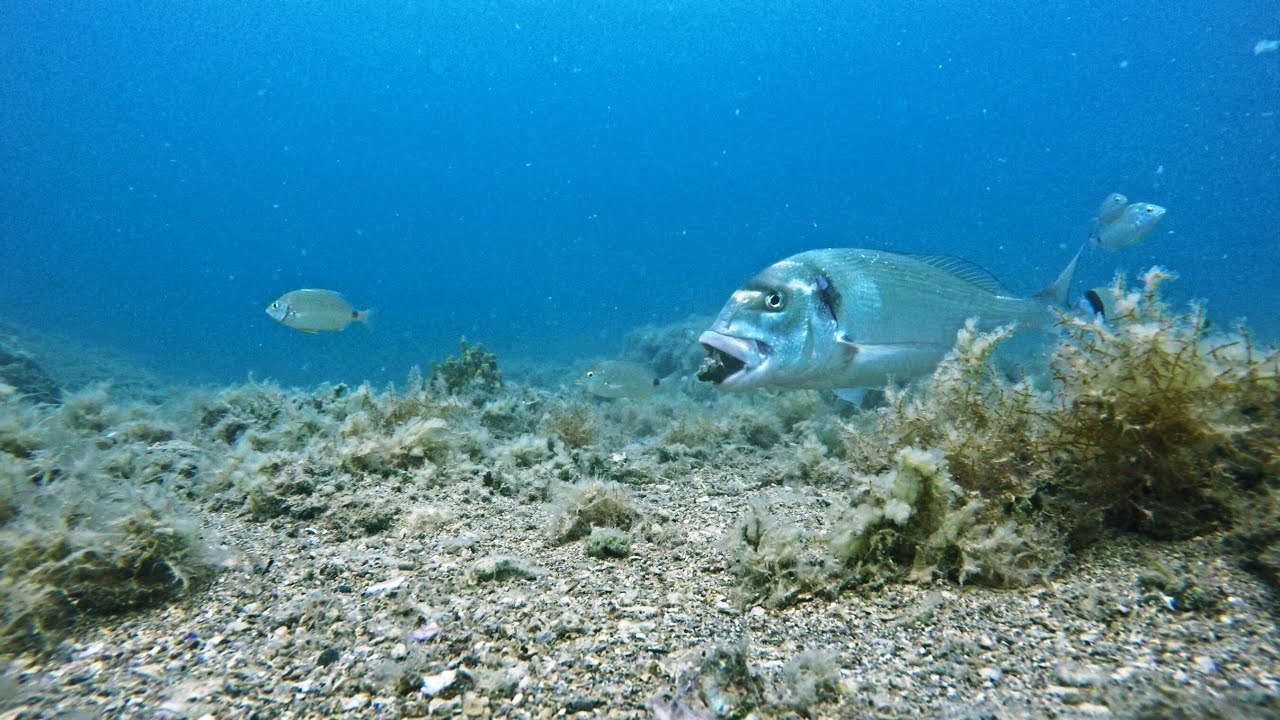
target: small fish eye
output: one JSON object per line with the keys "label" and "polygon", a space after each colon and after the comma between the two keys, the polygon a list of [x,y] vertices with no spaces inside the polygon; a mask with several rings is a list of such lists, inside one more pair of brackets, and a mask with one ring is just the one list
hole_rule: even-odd
{"label": "small fish eye", "polygon": [[1148,205],[1144,207],[1144,211],[1148,214],[1152,214],[1155,210],[1154,206]]}
{"label": "small fish eye", "polygon": [[595,371],[588,371],[585,375],[588,379],[593,378],[595,373],[593,372]]}
{"label": "small fish eye", "polygon": [[765,304],[768,309],[775,310],[780,310],[784,304],[784,298],[781,292],[774,291],[765,297]]}

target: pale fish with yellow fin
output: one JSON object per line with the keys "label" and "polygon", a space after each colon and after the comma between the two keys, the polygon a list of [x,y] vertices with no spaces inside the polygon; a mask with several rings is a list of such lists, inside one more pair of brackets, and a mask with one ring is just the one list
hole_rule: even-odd
{"label": "pale fish with yellow fin", "polygon": [[367,323],[372,310],[356,310],[337,292],[321,289],[298,289],[284,294],[269,305],[265,311],[271,318],[288,327],[307,333],[315,333],[325,331],[341,331],[351,323],[357,321]]}
{"label": "pale fish with yellow fin", "polygon": [[643,365],[634,362],[619,360],[607,360],[594,365],[580,375],[578,381],[587,392],[595,396],[608,399],[615,399],[644,396],[650,392],[661,383],[661,379]]}

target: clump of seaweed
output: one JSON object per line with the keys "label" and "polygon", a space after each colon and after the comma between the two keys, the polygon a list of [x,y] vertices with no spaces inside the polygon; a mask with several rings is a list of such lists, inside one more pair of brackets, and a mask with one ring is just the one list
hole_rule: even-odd
{"label": "clump of seaweed", "polygon": [[793,657],[784,664],[780,683],[782,704],[802,717],[814,717],[813,710],[816,705],[839,702],[841,690],[837,658],[830,653],[816,650],[806,650]]}
{"label": "clump of seaweed", "polygon": [[806,597],[830,595],[842,588],[903,577],[922,582],[941,576],[961,583],[976,581],[1003,587],[1022,586],[1043,578],[1058,563],[1055,554],[1036,539],[1033,526],[1022,527],[1013,522],[980,522],[988,503],[964,491],[952,478],[942,451],[907,447],[896,452],[893,466],[876,476],[859,476],[853,501],[837,509],[825,538],[792,524],[778,522],[760,506],[752,506],[746,520],[738,526],[731,568],[738,576],[749,601],[773,606],[786,605]]}
{"label": "clump of seaweed", "polygon": [[1272,484],[1259,492],[1250,494],[1249,501],[1239,502],[1235,517],[1235,527],[1227,539],[1229,546],[1239,554],[1245,568],[1255,573],[1274,588],[1280,589],[1280,491]]}
{"label": "clump of seaweed", "polygon": [[6,453],[20,459],[30,458],[39,450],[46,441],[47,431],[42,427],[48,424],[47,415],[36,407],[11,396],[0,398],[0,453]]}
{"label": "clump of seaweed", "polygon": [[697,718],[815,717],[817,706],[840,701],[838,665],[835,657],[828,653],[806,649],[787,661],[778,677],[768,677],[750,664],[746,641],[700,649],[678,673],[675,687],[652,698],[645,704],[657,719]]}
{"label": "clump of seaweed", "polygon": [[569,487],[559,502],[560,508],[550,533],[553,543],[564,544],[589,536],[594,528],[613,528],[625,531],[630,529],[639,522],[641,515],[634,507],[631,493],[623,486],[617,483],[596,480],[578,483]]}
{"label": "clump of seaweed", "polygon": [[1203,305],[1193,305],[1188,313],[1176,314],[1159,297],[1160,287],[1173,276],[1158,267],[1144,273],[1142,288],[1130,292],[1121,276],[1110,288],[1113,310],[1107,325],[1064,315],[1065,336],[1051,364],[1060,389],[1041,444],[1063,470],[1058,485],[1077,506],[1080,527],[1097,518],[1109,526],[1138,530],[1158,538],[1181,538],[1232,525],[1240,494],[1275,487],[1280,446],[1280,358],[1275,350],[1260,353],[1243,327],[1229,334],[1212,334]]}
{"label": "clump of seaweed", "polygon": [[959,486],[991,498],[1022,495],[1036,481],[1034,474],[1042,469],[1030,456],[1026,438],[1043,422],[1043,398],[1026,379],[1013,383],[1007,382],[994,361],[995,350],[1013,333],[1013,327],[1002,327],[983,334],[971,320],[958,332],[956,345],[939,365],[932,377],[919,388],[886,390],[886,404],[874,414],[874,430],[846,425],[849,455],[854,467],[878,473],[892,466],[895,453],[904,447],[939,448],[945,456],[949,472]]}
{"label": "clump of seaweed", "polygon": [[960,531],[970,525],[977,508],[973,503],[961,504],[964,493],[951,477],[941,452],[908,447],[895,454],[895,467],[877,476],[866,478],[866,491],[863,501],[843,510],[837,519],[832,537],[833,556],[858,579],[885,574],[884,563],[890,563],[902,567],[916,566],[916,573],[928,574],[948,547],[953,546]]}
{"label": "clump of seaweed", "polygon": [[548,399],[546,393],[525,387],[508,387],[504,393],[487,398],[478,415],[478,420],[484,427],[498,435],[514,436],[533,431],[537,426],[541,416],[541,408]]}
{"label": "clump of seaweed", "polygon": [[588,407],[580,403],[576,403],[566,407],[554,409],[549,415],[545,423],[548,430],[559,439],[567,449],[579,449],[589,446],[595,439],[597,432],[597,425]]}
{"label": "clump of seaweed", "polygon": [[[338,537],[380,533],[390,529],[401,510],[387,499],[388,492],[409,494],[460,477],[495,476],[474,463],[495,450],[490,432],[477,422],[475,406],[435,394],[414,370],[405,389],[376,392],[366,383],[354,388],[324,385],[308,393],[256,384],[228,391],[196,408],[201,426],[208,430],[205,450],[212,460],[202,477],[203,489],[217,507],[241,508],[253,520],[311,521],[320,518]],[[533,456],[517,437],[507,445],[522,461]],[[548,441],[544,438],[541,444],[545,455]]]}
{"label": "clump of seaweed", "polygon": [[356,403],[345,386],[323,387],[314,393],[286,391],[271,383],[251,382],[222,391],[212,399],[200,401],[196,406],[197,424],[211,439],[227,445],[246,444],[259,451],[284,450],[302,450],[318,435],[332,434],[337,422],[345,418],[345,407]]}
{"label": "clump of seaweed", "polygon": [[[1012,548],[1055,531],[1080,544],[1104,527],[1141,532],[1157,538],[1181,538],[1232,527],[1250,563],[1266,568],[1280,538],[1280,514],[1275,513],[1280,451],[1280,360],[1275,349],[1260,352],[1242,327],[1231,333],[1213,333],[1201,304],[1177,313],[1159,299],[1160,286],[1172,276],[1156,267],[1143,275],[1141,288],[1130,290],[1119,276],[1109,290],[1112,312],[1105,323],[1061,314],[1062,335],[1050,359],[1052,388],[1037,388],[1028,377],[1009,381],[997,368],[992,356],[1010,329],[979,333],[972,322],[959,332],[956,347],[916,393],[891,389],[871,428],[856,419],[845,427],[849,457],[855,466],[892,474],[904,448],[922,448],[940,454],[957,489],[983,503],[960,502],[958,517],[966,517],[968,546],[954,575],[959,580],[972,575],[972,559],[987,554],[984,571],[1021,579],[1032,568],[1015,565],[1011,574],[1000,569]],[[880,526],[903,510],[891,494],[845,517],[851,528]],[[875,534],[848,544],[840,554],[849,559],[861,557],[867,546],[894,547]],[[1050,543],[1034,540],[1043,553]],[[908,560],[900,549],[894,562]]]}
{"label": "clump of seaweed", "polygon": [[71,493],[72,480],[64,480],[26,495],[15,516],[0,532],[0,640],[0,651],[10,652],[28,648],[49,648],[72,622],[81,616],[113,614],[159,603],[187,593],[211,575],[212,563],[206,547],[191,523],[171,510],[162,510],[138,497],[106,497],[98,486],[82,483]]}
{"label": "clump of seaweed", "polygon": [[777,480],[785,484],[800,484],[848,487],[852,474],[847,464],[825,443],[814,433],[806,428],[795,437],[796,442],[776,454]]}
{"label": "clump of seaweed", "polygon": [[59,413],[63,423],[70,429],[94,433],[101,432],[118,420],[118,409],[108,403],[108,385],[103,382],[64,396]]}
{"label": "clump of seaweed", "polygon": [[452,446],[446,430],[448,426],[445,420],[437,417],[416,418],[394,428],[388,433],[367,433],[354,416],[344,425],[343,434],[349,438],[339,451],[341,467],[349,470],[385,475],[398,471],[412,470],[429,463],[437,466],[447,462]]}
{"label": "clump of seaweed", "polygon": [[769,414],[758,412],[753,409],[743,409],[734,414],[731,422],[738,429],[743,441],[749,445],[765,450],[772,448],[782,441],[782,433],[777,424],[775,417]]}
{"label": "clump of seaweed", "polygon": [[121,403],[109,398],[105,384],[70,394],[62,406],[35,405],[12,393],[0,402],[0,488],[0,652],[49,649],[76,620],[155,605],[188,593],[213,573],[214,562],[196,526],[172,501],[178,492],[191,493],[203,459],[199,446],[175,439],[175,427],[155,418],[172,409],[139,402]]}
{"label": "clump of seaweed", "polygon": [[463,337],[459,343],[459,356],[450,358],[432,367],[431,383],[443,388],[448,394],[459,395],[475,392],[482,394],[489,394],[502,389],[502,378],[498,368],[496,357],[479,344],[469,345]]}
{"label": "clump of seaweed", "polygon": [[548,438],[542,436],[530,434],[523,434],[493,449],[490,456],[505,465],[516,468],[531,468],[555,456],[554,443]]}
{"label": "clump of seaweed", "polygon": [[1163,605],[1176,612],[1192,612],[1211,614],[1218,612],[1228,601],[1228,596],[1222,587],[1218,572],[1209,564],[1200,562],[1190,565],[1184,563],[1168,564],[1152,559],[1147,570],[1139,574],[1137,581],[1140,588],[1155,594]]}
{"label": "clump of seaweed", "polygon": [[496,555],[482,558],[474,563],[469,571],[468,576],[472,583],[477,584],[487,582],[501,582],[511,579],[534,579],[540,574],[538,570],[519,557],[504,555]]}
{"label": "clump of seaweed", "polygon": [[727,421],[708,417],[701,412],[674,417],[661,439],[665,445],[681,445],[691,450],[703,451],[736,441],[735,427]]}
{"label": "clump of seaweed", "polygon": [[793,523],[782,522],[761,504],[754,503],[749,506],[747,516],[737,524],[728,549],[731,558],[730,569],[738,578],[747,604],[759,602],[771,607],[785,606],[803,598],[828,594],[833,586],[829,576],[829,560],[818,544],[815,535]]}
{"label": "clump of seaweed", "polygon": [[629,557],[632,539],[630,534],[614,527],[594,527],[584,542],[586,554],[591,557],[619,559]]}

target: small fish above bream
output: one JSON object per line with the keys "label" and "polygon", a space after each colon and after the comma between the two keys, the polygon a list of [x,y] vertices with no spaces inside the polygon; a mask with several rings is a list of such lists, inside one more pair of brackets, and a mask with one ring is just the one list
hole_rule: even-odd
{"label": "small fish above bream", "polygon": [[283,325],[307,333],[344,330],[352,321],[367,322],[372,310],[357,311],[337,292],[321,289],[300,289],[286,293],[271,303],[265,310],[270,317]]}
{"label": "small fish above bream", "polygon": [[977,318],[980,330],[1014,323],[1020,331],[1049,327],[1055,319],[1050,306],[1063,306],[1079,256],[1079,252],[1052,284],[1033,297],[1019,297],[1002,286],[993,276],[971,262],[950,256],[918,255],[852,248],[805,251],[770,266],[733,293],[710,328],[698,338],[708,354],[697,376],[731,392],[765,387],[844,390],[885,387],[889,381],[906,382],[930,373],[955,343],[957,332],[971,318]]}
{"label": "small fish above bream", "polygon": [[1110,193],[1102,202],[1095,220],[1095,227],[1099,228],[1117,220],[1124,212],[1129,203],[1128,198],[1124,195],[1120,193]]}
{"label": "small fish above bream", "polygon": [[577,380],[587,392],[600,398],[616,399],[646,395],[661,384],[661,380],[650,370],[644,366],[634,362],[619,360],[609,360],[598,363],[582,373]]}
{"label": "small fish above bream", "polygon": [[[1142,241],[1160,222],[1167,212],[1164,207],[1150,203],[1133,203],[1126,206],[1117,214],[1108,203],[1112,198],[1124,199],[1123,195],[1113,194],[1103,204],[1103,212],[1100,212],[1090,239],[1091,243],[1108,250],[1116,250]],[[1105,222],[1104,218],[1114,214],[1114,219]]]}

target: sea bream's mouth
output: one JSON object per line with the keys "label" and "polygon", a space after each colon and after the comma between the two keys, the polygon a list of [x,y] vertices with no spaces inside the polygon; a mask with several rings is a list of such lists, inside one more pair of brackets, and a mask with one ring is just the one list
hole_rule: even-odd
{"label": "sea bream's mouth", "polygon": [[699,367],[697,374],[699,380],[714,383],[728,389],[733,386],[747,374],[761,365],[767,357],[771,349],[766,343],[758,340],[732,336],[713,331],[705,331],[697,340],[708,351],[708,356]]}

